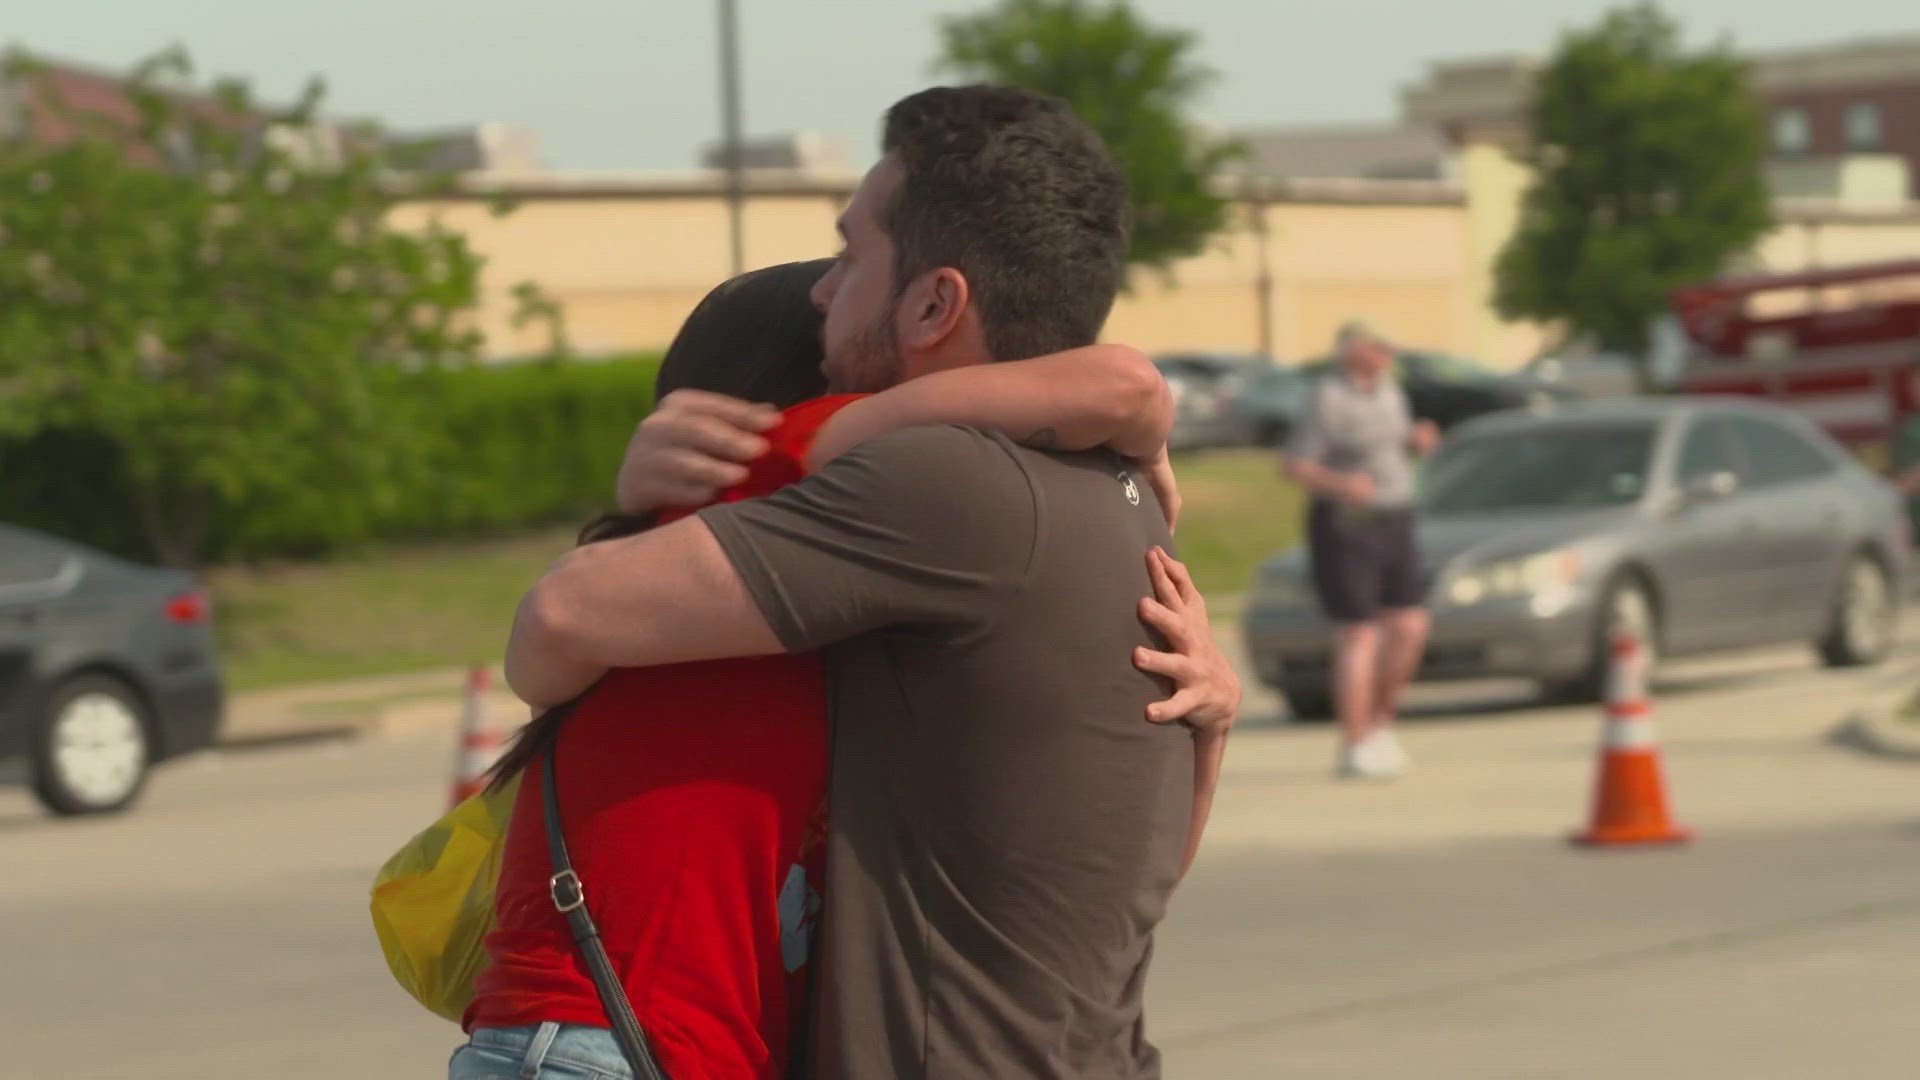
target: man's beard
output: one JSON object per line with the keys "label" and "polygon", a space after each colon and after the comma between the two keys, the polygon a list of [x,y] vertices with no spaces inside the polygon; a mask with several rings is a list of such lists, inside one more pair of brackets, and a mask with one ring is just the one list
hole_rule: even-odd
{"label": "man's beard", "polygon": [[903,376],[901,351],[893,325],[893,312],[890,308],[879,316],[847,343],[844,353],[851,362],[835,365],[838,385],[830,387],[835,393],[868,393],[881,391],[896,385]]}

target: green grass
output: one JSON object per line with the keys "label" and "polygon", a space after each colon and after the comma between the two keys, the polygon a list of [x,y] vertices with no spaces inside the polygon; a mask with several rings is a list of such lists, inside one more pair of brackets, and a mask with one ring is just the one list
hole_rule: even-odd
{"label": "green grass", "polygon": [[1254,568],[1269,555],[1296,542],[1303,519],[1303,507],[1299,489],[1279,478],[1276,455],[1259,451],[1217,451],[1177,457],[1173,460],[1185,503],[1176,533],[1177,554],[1187,563],[1201,590],[1210,594],[1243,592],[1249,585]]}
{"label": "green grass", "polygon": [[214,571],[207,576],[216,601],[216,621],[232,687],[241,690],[299,683],[399,673],[496,660],[502,650],[513,610],[524,591],[573,542],[571,529],[513,539],[394,547],[328,563]]}
{"label": "green grass", "polygon": [[[392,547],[333,562],[215,571],[208,576],[217,604],[217,622],[233,688],[241,690],[408,672],[497,660],[515,607],[524,590],[573,542],[571,529],[511,539]],[[1175,459],[1185,501],[1176,544],[1202,589],[1214,595],[1245,590],[1255,564],[1294,538],[1301,515],[1298,493],[1276,477],[1272,454],[1236,451],[1194,455]]]}

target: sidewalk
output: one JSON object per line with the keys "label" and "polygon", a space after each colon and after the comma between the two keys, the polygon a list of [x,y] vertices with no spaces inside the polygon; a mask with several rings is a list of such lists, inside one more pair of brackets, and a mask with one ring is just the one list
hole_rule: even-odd
{"label": "sidewalk", "polygon": [[[353,738],[440,727],[451,730],[459,718],[467,671],[454,668],[400,675],[235,693],[231,698],[219,745],[230,749],[330,738]],[[496,666],[493,689],[485,698],[489,717],[516,725],[526,718],[526,708],[504,686]]]}

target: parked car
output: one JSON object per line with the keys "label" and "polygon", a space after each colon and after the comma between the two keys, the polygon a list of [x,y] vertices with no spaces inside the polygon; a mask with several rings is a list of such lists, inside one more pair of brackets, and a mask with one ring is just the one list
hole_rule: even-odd
{"label": "parked car", "polygon": [[1616,398],[1633,397],[1640,393],[1640,375],[1633,357],[1613,353],[1592,353],[1583,355],[1542,355],[1522,368],[1524,374],[1541,381],[1570,389],[1587,398]]}
{"label": "parked car", "polygon": [[[1831,667],[1873,664],[1891,652],[1909,561],[1909,530],[1898,495],[1810,422],[1778,407],[1741,399],[1665,398],[1576,404],[1550,414],[1506,413],[1463,424],[1422,472],[1418,511],[1423,565],[1433,622],[1421,678],[1525,677],[1557,696],[1592,698],[1604,683],[1609,638],[1620,630],[1639,633],[1651,659],[1807,640]],[[1258,572],[1244,619],[1247,645],[1262,680],[1282,691],[1300,717],[1325,717],[1332,709],[1326,671],[1332,631],[1311,595],[1305,553],[1296,549],[1268,561]]]}
{"label": "parked car", "polygon": [[1233,408],[1246,426],[1251,440],[1255,445],[1273,447],[1285,442],[1304,403],[1311,383],[1310,376],[1297,367],[1268,366],[1255,372],[1247,379],[1233,400]]}
{"label": "parked car", "polygon": [[1169,385],[1175,405],[1175,424],[1169,439],[1169,448],[1179,450],[1248,445],[1252,440],[1252,423],[1235,408],[1235,400],[1248,379],[1267,363],[1262,358],[1223,354],[1185,353],[1157,357],[1154,362]]}
{"label": "parked car", "polygon": [[[1582,397],[1574,388],[1527,374],[1497,372],[1467,358],[1437,352],[1413,350],[1399,353],[1394,368],[1416,418],[1428,420],[1445,430],[1478,416],[1509,409],[1541,409]],[[1322,359],[1306,365],[1305,371],[1316,377],[1330,372],[1336,360]]]}
{"label": "parked car", "polygon": [[223,713],[224,684],[212,634],[209,599],[188,574],[145,567],[27,529],[0,525],[0,757],[28,756],[33,792],[50,811],[66,815],[122,810],[137,798],[154,763],[211,745]]}

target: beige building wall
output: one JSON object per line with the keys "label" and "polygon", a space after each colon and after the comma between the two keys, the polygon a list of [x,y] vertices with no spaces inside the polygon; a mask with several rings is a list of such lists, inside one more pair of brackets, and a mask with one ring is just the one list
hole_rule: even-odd
{"label": "beige building wall", "polygon": [[[1475,310],[1465,275],[1470,249],[1463,201],[1456,190],[1432,183],[1370,182],[1281,191],[1241,202],[1236,222],[1201,255],[1178,263],[1167,273],[1139,271],[1116,305],[1106,336],[1154,352],[1188,349],[1259,352],[1264,344],[1278,361],[1300,360],[1323,353],[1342,320],[1366,316],[1408,344],[1471,352]],[[494,357],[535,353],[547,345],[539,327],[513,328],[515,286],[532,281],[564,306],[571,344],[585,355],[663,348],[700,297],[728,273],[728,219],[717,191],[632,183],[585,190],[543,190],[530,179],[510,191],[516,209],[496,215],[490,199],[467,197],[404,204],[394,212],[397,224],[418,228],[430,220],[463,232],[486,261],[479,323]],[[851,185],[817,184],[807,190],[752,194],[744,214],[748,266],[830,255],[837,245],[833,223]]]}
{"label": "beige building wall", "polygon": [[[492,356],[516,356],[538,351],[547,345],[537,327],[512,328],[516,286],[531,281],[563,306],[572,347],[587,355],[664,348],[686,315],[706,292],[729,275],[728,218],[724,201],[716,196],[660,195],[640,192],[624,197],[536,197],[520,199],[511,214],[497,214],[486,200],[458,200],[404,205],[396,210],[396,222],[411,227],[432,220],[463,233],[486,262],[479,322]],[[744,215],[745,255],[750,268],[830,255],[835,245],[834,221],[843,197],[837,194],[758,196],[748,202]]]}
{"label": "beige building wall", "polygon": [[1500,254],[1519,226],[1524,197],[1532,178],[1531,170],[1504,145],[1496,141],[1470,142],[1459,149],[1460,170],[1467,195],[1472,352],[1494,363],[1519,364],[1537,354],[1549,339],[1545,328],[1537,324],[1502,320],[1495,309],[1495,268]]}
{"label": "beige building wall", "polygon": [[1780,225],[1759,247],[1755,259],[1766,271],[1787,272],[1811,269],[1840,267],[1852,264],[1920,258],[1920,203],[1901,211],[1854,213],[1809,207],[1787,207],[1780,212]]}
{"label": "beige building wall", "polygon": [[[1167,273],[1139,272],[1117,304],[1105,336],[1155,352],[1187,349],[1269,353],[1281,363],[1324,354],[1340,322],[1363,316],[1403,344],[1460,353],[1496,366],[1515,366],[1535,355],[1549,335],[1539,326],[1502,322],[1492,309],[1492,267],[1516,224],[1528,173],[1497,146],[1463,146],[1459,185],[1427,181],[1299,181],[1243,197],[1234,224],[1200,256],[1181,261]],[[535,354],[548,346],[540,327],[513,328],[515,286],[533,281],[564,307],[571,344],[584,355],[663,349],[699,299],[729,273],[728,215],[715,185],[700,178],[569,186],[537,178],[517,182],[509,192],[518,208],[503,217],[480,195],[405,204],[395,211],[395,222],[415,228],[430,220],[464,232],[485,261],[483,301],[476,319],[495,358]],[[1804,204],[1782,205],[1782,225],[1755,252],[1758,265],[1778,271],[1920,255],[1920,207],[1870,212]],[[853,187],[850,182],[797,182],[752,193],[745,210],[745,259],[753,267],[829,255],[838,246],[833,223]]]}

